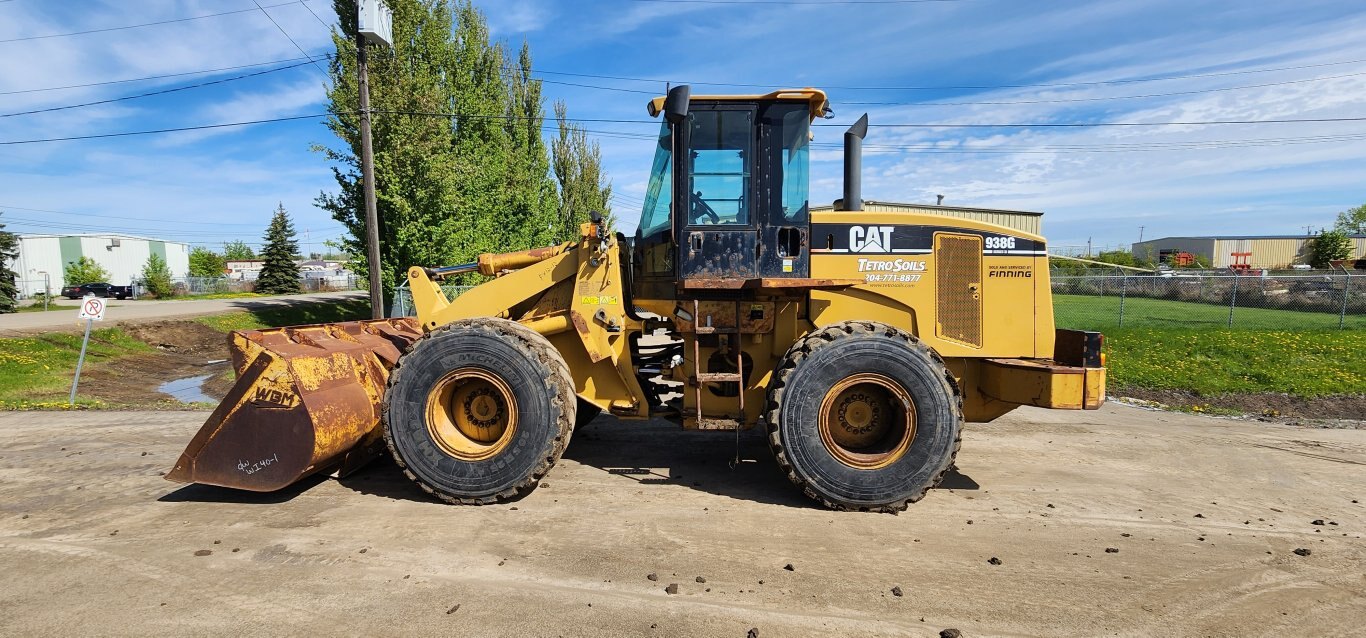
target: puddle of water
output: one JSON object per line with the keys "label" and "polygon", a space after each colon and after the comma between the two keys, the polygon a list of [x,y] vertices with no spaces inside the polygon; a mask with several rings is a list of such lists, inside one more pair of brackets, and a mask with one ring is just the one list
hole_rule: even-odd
{"label": "puddle of water", "polygon": [[216,401],[204,393],[202,387],[203,383],[212,377],[212,374],[201,375],[169,381],[158,386],[157,391],[170,395],[177,400],[185,403],[202,402],[214,403]]}

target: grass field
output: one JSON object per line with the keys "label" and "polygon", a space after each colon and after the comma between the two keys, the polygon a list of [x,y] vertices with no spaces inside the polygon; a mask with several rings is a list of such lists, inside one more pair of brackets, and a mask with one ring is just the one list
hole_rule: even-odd
{"label": "grass field", "polygon": [[[1137,297],[1124,299],[1124,327],[1169,327],[1178,328],[1207,327],[1228,328],[1230,315],[1228,306]],[[1116,296],[1093,296],[1053,294],[1055,321],[1057,327],[1092,330],[1104,330],[1119,326],[1120,299]],[[1339,328],[1339,315],[1331,313],[1254,308],[1234,308],[1232,329],[1265,330],[1334,329]],[[1344,328],[1366,330],[1366,315],[1350,314],[1345,317]]]}
{"label": "grass field", "polygon": [[223,332],[258,329],[273,327],[366,319],[370,318],[370,305],[368,299],[348,299],[335,302],[289,306],[228,313],[201,317],[195,320]]}
{"label": "grass field", "polygon": [[[44,333],[33,337],[0,339],[0,409],[65,409],[67,401],[57,399],[71,383],[80,349],[81,333]],[[224,332],[238,330],[369,318],[369,300],[346,300],[334,303],[321,303],[229,313],[185,320],[199,322]],[[153,353],[155,349],[115,327],[92,331],[86,362],[87,369],[97,366],[116,365],[121,357]],[[100,401],[77,397],[77,407],[100,407]]]}
{"label": "grass field", "polygon": [[[33,337],[0,339],[0,409],[47,407],[66,407],[66,401],[55,402],[41,400],[37,397],[49,397],[70,386],[81,347],[82,335],[70,333],[49,333]],[[98,365],[128,355],[152,352],[153,348],[129,336],[118,328],[92,330],[86,358],[86,366]],[[84,405],[99,404],[95,401],[78,397],[78,403]]]}
{"label": "grass field", "polygon": [[1232,393],[1285,393],[1302,397],[1366,394],[1366,317],[1348,315],[1344,330],[1338,329],[1338,315],[1257,308],[1235,308],[1233,328],[1228,328],[1228,308],[1204,304],[1142,298],[1126,298],[1124,327],[1118,327],[1118,297],[1053,295],[1057,327],[1103,331],[1105,335],[1109,386],[1114,389],[1135,388],[1188,391],[1207,396]]}

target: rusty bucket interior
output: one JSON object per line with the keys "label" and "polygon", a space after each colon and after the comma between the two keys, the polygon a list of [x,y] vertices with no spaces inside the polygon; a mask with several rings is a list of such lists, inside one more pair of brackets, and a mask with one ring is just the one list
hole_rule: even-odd
{"label": "rusty bucket interior", "polygon": [[278,490],[318,471],[337,469],[341,475],[354,470],[378,455],[384,449],[380,421],[383,396],[389,373],[404,350],[422,334],[418,322],[410,317],[232,332],[230,350],[237,381],[188,446],[166,478],[177,482],[206,484],[262,492]]}

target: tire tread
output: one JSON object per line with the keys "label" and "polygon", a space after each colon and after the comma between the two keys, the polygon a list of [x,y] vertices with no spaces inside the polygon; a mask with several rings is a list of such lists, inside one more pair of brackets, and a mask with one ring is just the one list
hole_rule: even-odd
{"label": "tire tread", "polygon": [[[560,457],[568,444],[574,428],[576,404],[573,380],[561,355],[545,337],[519,323],[504,319],[481,317],[452,322],[426,333],[411,345],[405,355],[400,357],[389,376],[381,412],[385,417],[382,427],[385,440],[391,456],[405,476],[426,492],[446,502],[464,505],[487,505],[515,500],[530,492]],[[442,334],[466,326],[514,341],[518,347],[529,353],[559,381],[551,385],[555,392],[552,401],[557,427],[550,454],[538,462],[535,469],[525,478],[507,489],[492,495],[477,497],[462,497],[451,495],[437,489],[415,474],[397,451],[387,420],[392,387],[402,382],[404,360],[407,354],[414,352]]]}
{"label": "tire tread", "polygon": [[[928,491],[941,482],[954,463],[961,446],[963,415],[963,397],[957,382],[938,353],[908,332],[884,323],[869,321],[843,321],[814,330],[797,340],[789,349],[775,371],[769,387],[763,419],[768,431],[768,441],[780,468],[794,484],[808,496],[830,509],[844,511],[873,511],[891,513],[905,511],[909,505],[922,499]],[[923,490],[905,499],[877,507],[856,506],[836,501],[818,492],[796,472],[782,444],[778,423],[784,391],[788,378],[800,362],[817,350],[834,342],[855,335],[879,336],[902,341],[912,349],[931,361],[940,371],[938,377],[946,394],[953,397],[959,423],[952,450],[943,466]]]}

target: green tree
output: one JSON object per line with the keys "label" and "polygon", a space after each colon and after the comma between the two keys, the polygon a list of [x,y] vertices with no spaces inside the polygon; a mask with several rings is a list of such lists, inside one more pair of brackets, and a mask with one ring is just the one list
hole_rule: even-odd
{"label": "green tree", "polygon": [[205,247],[194,247],[190,252],[188,257],[189,263],[189,274],[193,277],[210,278],[223,277],[226,263],[225,257]]}
{"label": "green tree", "polygon": [[256,254],[249,245],[240,240],[235,240],[224,244],[223,257],[225,261],[237,261],[252,260],[256,259]]}
{"label": "green tree", "polygon": [[554,242],[566,241],[574,237],[580,224],[589,220],[590,211],[602,212],[610,227],[615,229],[616,219],[610,208],[611,184],[604,184],[599,143],[595,141],[590,143],[582,127],[567,120],[566,104],[557,101],[554,108],[559,135],[552,142],[552,165],[559,188],[559,206],[554,224],[555,230]]}
{"label": "green tree", "polygon": [[63,278],[66,286],[73,286],[87,283],[106,282],[111,278],[111,274],[90,257],[82,256],[76,261],[68,263],[64,268]]}
{"label": "green tree", "polygon": [[256,292],[268,294],[293,294],[301,291],[299,266],[295,261],[298,248],[294,229],[282,202],[275,212],[264,237],[264,244],[261,255],[264,262],[256,283]]}
{"label": "green tree", "polygon": [[4,230],[5,225],[0,222],[0,313],[7,313],[16,311],[18,291],[16,284],[17,275],[12,268],[12,262],[18,258],[18,239],[16,235]]}
{"label": "green tree", "polygon": [[1135,266],[1135,260],[1131,252],[1126,250],[1112,250],[1110,251],[1101,251],[1093,258],[1096,261],[1124,266]]}
{"label": "green tree", "polygon": [[1313,238],[1309,258],[1310,264],[1315,268],[1328,268],[1333,260],[1347,259],[1352,256],[1353,244],[1348,234],[1339,230],[1325,230]]}
{"label": "green tree", "polygon": [[508,182],[504,192],[508,199],[504,205],[506,225],[514,231],[504,239],[510,245],[518,248],[548,245],[561,242],[556,224],[559,209],[555,181],[550,176],[550,161],[542,133],[545,119],[541,81],[531,78],[532,61],[529,45],[523,41],[516,65],[510,73],[508,88],[508,117],[504,121],[511,147],[508,159]]}
{"label": "green tree", "polygon": [[[531,77],[531,52],[525,43],[513,62],[502,44],[492,41],[485,17],[467,0],[392,0],[394,47],[368,47],[376,196],[379,221],[381,280],[387,297],[410,266],[465,263],[483,252],[504,252],[553,243],[560,234],[555,222],[559,207],[542,130],[544,118],[541,82]],[[339,24],[332,37],[337,53],[331,64],[328,126],[342,143],[334,148],[316,147],[332,165],[339,191],[321,194],[315,202],[348,229],[341,251],[353,256],[351,267],[359,276],[368,277],[361,178],[356,53],[356,14],[354,0],[333,0]]]}
{"label": "green tree", "polygon": [[1356,234],[1366,233],[1366,204],[1349,209],[1338,214],[1335,223],[1334,229],[1349,235]]}
{"label": "green tree", "polygon": [[142,270],[142,284],[146,291],[154,297],[162,299],[174,296],[175,290],[171,278],[171,273],[164,258],[155,253],[151,253]]}

